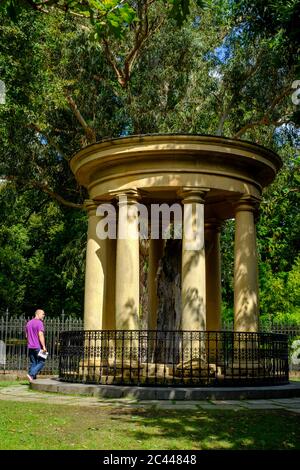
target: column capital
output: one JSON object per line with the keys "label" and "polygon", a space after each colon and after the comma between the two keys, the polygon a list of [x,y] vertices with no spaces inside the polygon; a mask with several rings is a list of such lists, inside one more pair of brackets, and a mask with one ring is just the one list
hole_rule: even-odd
{"label": "column capital", "polygon": [[96,201],[91,199],[88,199],[84,200],[84,207],[87,212],[89,216],[95,215],[96,213],[97,208],[100,202],[101,201]]}
{"label": "column capital", "polygon": [[117,200],[118,205],[122,204],[123,203],[122,199],[126,198],[127,200],[127,204],[133,204],[138,202],[141,198],[141,196],[138,190],[134,188],[129,188],[129,189],[110,191],[109,194]]}
{"label": "column capital", "polygon": [[87,212],[89,217],[90,216],[95,216],[96,214],[97,208],[102,204],[106,204],[111,202],[107,200],[102,199],[100,200],[85,199],[87,200],[84,200],[84,208]]}
{"label": "column capital", "polygon": [[182,203],[185,204],[194,203],[198,203],[203,204],[206,195],[210,189],[208,188],[192,187],[184,186],[177,191],[177,195],[182,198]]}
{"label": "column capital", "polygon": [[211,231],[219,233],[221,230],[223,222],[224,221],[216,218],[210,218],[205,221],[204,226],[205,231]]}
{"label": "column capital", "polygon": [[258,209],[261,199],[260,197],[256,197],[251,195],[244,195],[237,200],[233,203],[234,205],[235,213],[242,211],[244,211],[256,213]]}

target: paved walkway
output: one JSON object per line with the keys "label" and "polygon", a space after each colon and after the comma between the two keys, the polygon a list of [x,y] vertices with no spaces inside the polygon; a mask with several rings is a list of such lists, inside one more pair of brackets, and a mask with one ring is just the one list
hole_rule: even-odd
{"label": "paved walkway", "polygon": [[96,397],[68,395],[55,393],[41,392],[31,390],[29,386],[24,384],[20,384],[6,387],[0,387],[0,400],[22,402],[31,402],[56,404],[80,407],[105,407],[109,406],[127,408],[141,408],[157,407],[157,409],[180,410],[200,409],[207,410],[222,410],[226,409],[233,410],[244,410],[248,409],[261,410],[284,410],[300,414],[300,398],[267,399],[249,400],[217,400],[183,401],[177,402],[166,400],[155,400],[139,401],[127,398],[110,399]]}

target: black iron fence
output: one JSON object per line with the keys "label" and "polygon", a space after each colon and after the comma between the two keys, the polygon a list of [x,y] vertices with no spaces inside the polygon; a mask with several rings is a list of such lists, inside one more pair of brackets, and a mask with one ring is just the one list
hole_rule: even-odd
{"label": "black iron fence", "polygon": [[105,384],[146,386],[196,386],[265,385],[284,384],[288,382],[288,335],[273,333],[240,333],[228,331],[213,332],[199,331],[151,331],[147,330],[131,331],[104,331],[81,331],[63,332],[60,336],[60,355],[59,376],[63,381]]}
{"label": "black iron fence", "polygon": [[[260,323],[259,327],[259,331],[263,332],[288,334],[289,339],[293,339],[294,337],[299,336],[300,338],[300,324],[280,323],[275,323],[271,321],[265,321]],[[230,321],[222,322],[222,330],[230,331],[234,331],[234,322]]]}
{"label": "black iron fence", "polygon": [[[28,367],[28,362],[27,345],[25,335],[25,326],[27,321],[32,318],[18,317],[11,317],[7,314],[0,317],[0,373],[7,373],[21,371],[25,371]],[[54,318],[45,318],[44,323],[45,327],[46,343],[49,354],[45,364],[42,374],[57,374],[59,363],[59,336],[62,331],[66,331],[79,330],[83,328],[83,320],[71,318],[61,315],[60,317]]]}
{"label": "black iron fence", "polygon": [[[25,324],[31,318],[13,316],[8,312],[0,317],[0,374],[15,371],[26,371],[28,363],[26,341],[24,333]],[[49,357],[46,362],[46,365],[42,373],[45,374],[58,374],[59,362],[59,336],[62,331],[83,331],[83,323],[82,319],[72,318],[62,313],[61,317],[51,318],[45,317],[45,324],[46,340],[49,353]],[[261,325],[261,329],[265,332],[282,333],[287,334],[291,343],[293,338],[300,337],[300,325],[275,324],[269,323]],[[222,328],[230,333],[233,329],[233,324],[229,322],[225,322]],[[292,369],[292,364],[289,365]]]}

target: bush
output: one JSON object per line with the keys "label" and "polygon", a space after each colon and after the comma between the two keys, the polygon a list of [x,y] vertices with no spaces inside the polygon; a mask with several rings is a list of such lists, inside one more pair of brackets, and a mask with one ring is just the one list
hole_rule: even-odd
{"label": "bush", "polygon": [[297,257],[291,271],[285,272],[273,273],[269,265],[265,263],[261,263],[260,268],[260,309],[262,316],[272,316],[273,322],[280,323],[293,323],[300,324],[300,257]]}

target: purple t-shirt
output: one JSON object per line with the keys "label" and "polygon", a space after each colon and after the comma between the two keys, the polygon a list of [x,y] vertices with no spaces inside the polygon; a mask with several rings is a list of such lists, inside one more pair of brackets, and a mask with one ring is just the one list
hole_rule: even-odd
{"label": "purple t-shirt", "polygon": [[26,326],[27,340],[27,344],[29,349],[40,349],[41,347],[38,334],[40,331],[44,332],[44,325],[42,321],[38,319],[35,318],[27,322]]}

